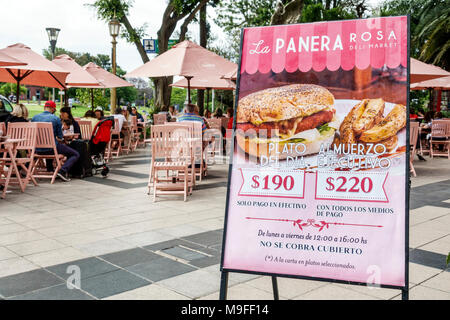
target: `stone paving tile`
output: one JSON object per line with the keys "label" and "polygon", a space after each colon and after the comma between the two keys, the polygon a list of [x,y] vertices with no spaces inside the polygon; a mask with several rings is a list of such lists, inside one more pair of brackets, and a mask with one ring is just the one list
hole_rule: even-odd
{"label": "stone paving tile", "polygon": [[293,298],[295,300],[343,300],[341,299],[350,300],[376,300],[377,298],[345,288],[339,286],[335,284],[328,284],[312,290],[306,293]]}
{"label": "stone paving tile", "polygon": [[212,293],[219,290],[220,277],[212,273],[202,270],[198,270],[188,273],[167,279],[159,282],[160,285],[170,289],[188,297],[193,298],[198,298]]}
{"label": "stone paving tile", "polygon": [[444,269],[446,268],[445,262],[446,258],[446,255],[436,253],[420,249],[415,249],[410,251],[410,257],[409,255],[410,262],[417,263],[422,265],[431,267],[443,270]]}
{"label": "stone paving tile", "polygon": [[0,225],[0,235],[6,234],[23,231],[26,231],[28,228],[20,224],[16,223],[11,223],[11,222],[8,224],[4,224]]}
{"label": "stone paving tile", "polygon": [[420,284],[422,286],[439,290],[444,291],[450,294],[450,272],[442,272],[424,282]]}
{"label": "stone paving tile", "polygon": [[414,287],[410,289],[409,294],[409,299],[412,300],[450,300],[450,293],[439,290],[433,289],[420,285]]}
{"label": "stone paving tile", "polygon": [[187,224],[182,224],[184,225],[180,225],[158,229],[154,230],[160,232],[161,232],[176,238],[188,236],[196,234],[203,232],[205,232],[205,229],[195,226]]}
{"label": "stone paving tile", "polygon": [[4,247],[0,247],[0,261],[3,260],[14,258],[17,258],[18,256],[18,255]]}
{"label": "stone paving tile", "polygon": [[94,256],[98,256],[114,252],[130,249],[134,247],[134,246],[128,243],[115,239],[105,239],[107,240],[102,240],[81,245],[74,246],[81,251]]}
{"label": "stone paving tile", "polygon": [[177,293],[173,291],[158,285],[159,284],[152,284],[146,286],[122,293],[105,298],[105,300],[189,300],[189,298],[183,295]]}
{"label": "stone paving tile", "polygon": [[27,230],[29,231],[24,231],[11,233],[0,235],[0,246],[4,246],[9,245],[20,243],[33,241],[38,240],[45,238],[46,237],[42,234],[32,230]]}
{"label": "stone paving tile", "polygon": [[52,239],[43,239],[34,241],[21,243],[7,246],[8,249],[12,251],[21,256],[23,256],[38,253],[66,247],[66,245],[62,243]]}
{"label": "stone paving tile", "polygon": [[160,258],[125,268],[127,270],[142,277],[155,282],[159,281],[183,274],[197,270],[191,266],[166,258],[162,257]]}
{"label": "stone paving tile", "polygon": [[440,254],[445,256],[449,253],[450,249],[450,236],[446,236],[446,237],[436,240],[425,245],[420,247],[420,249]]}
{"label": "stone paving tile", "polygon": [[148,251],[141,248],[132,249],[100,256],[100,258],[123,268],[150,261],[160,258],[161,256]]}
{"label": "stone paving tile", "polygon": [[217,244],[222,243],[222,231],[221,231],[213,230],[215,231],[210,231],[186,237],[181,238],[185,240],[199,244],[206,246],[216,245]]}
{"label": "stone paving tile", "polygon": [[0,278],[3,277],[15,274],[24,272],[35,269],[38,269],[40,266],[31,262],[26,259],[19,257],[15,257],[17,258],[13,258],[2,260],[0,262]]}
{"label": "stone paving tile", "polygon": [[207,255],[198,252],[191,249],[178,246],[175,247],[161,250],[161,252],[162,252],[171,256],[183,259],[183,260],[190,261],[208,257]]}
{"label": "stone paving tile", "polygon": [[137,233],[126,236],[120,237],[117,239],[137,246],[141,246],[168,240],[172,239],[173,237],[160,232],[152,231],[147,231],[145,232]]}
{"label": "stone paving tile", "polygon": [[73,289],[68,289],[66,284],[61,284],[63,285],[59,285],[43,289],[20,295],[10,298],[10,300],[94,300],[94,298],[83,292],[75,288]]}
{"label": "stone paving tile", "polygon": [[430,267],[415,263],[410,263],[409,266],[409,279],[411,283],[417,284],[422,283],[422,282],[427,280],[441,272],[442,270]]}
{"label": "stone paving tile", "polygon": [[[296,279],[285,278],[279,277],[277,279],[279,294],[289,299],[291,299],[295,297],[324,286],[328,284],[326,282],[314,281],[310,280]],[[246,282],[246,285],[271,293],[273,292],[272,285],[272,281],[271,277],[264,276],[250,281]]]}
{"label": "stone paving tile", "polygon": [[150,282],[134,275],[124,270],[119,270],[111,272],[89,278],[89,281],[82,282],[81,287],[82,290],[100,299],[118,294],[127,291],[142,287],[150,284]]}
{"label": "stone paving tile", "polygon": [[36,290],[56,285],[62,283],[63,281],[49,272],[42,269],[31,271],[10,276],[2,278],[0,278],[0,294],[5,297],[10,297],[15,296]]}
{"label": "stone paving tile", "polygon": [[77,266],[80,270],[80,278],[83,280],[91,277],[96,276],[118,270],[119,268],[109,263],[94,257],[89,257],[89,258],[73,261],[66,263],[48,267],[46,269],[64,279],[68,279],[67,278],[74,273],[71,269],[67,269],[71,266]]}
{"label": "stone paving tile", "polygon": [[49,251],[25,256],[26,259],[41,267],[45,267],[81,259],[88,257],[88,255],[74,248],[70,247],[66,247],[58,249]]}

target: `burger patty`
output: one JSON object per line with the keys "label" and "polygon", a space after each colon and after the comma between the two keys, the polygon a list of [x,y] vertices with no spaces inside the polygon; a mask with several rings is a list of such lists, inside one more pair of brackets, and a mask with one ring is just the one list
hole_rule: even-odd
{"label": "burger patty", "polygon": [[333,118],[335,110],[330,110],[320,111],[314,114],[304,118],[298,123],[298,118],[293,118],[288,120],[284,120],[275,122],[269,122],[263,123],[259,125],[255,125],[249,122],[245,123],[237,123],[237,129],[241,129],[245,132],[248,130],[253,129],[258,135],[260,130],[266,130],[267,138],[272,138],[272,129],[276,129],[282,134],[286,134],[290,132],[297,122],[296,130],[292,135],[297,133],[315,128],[320,126],[331,121]]}

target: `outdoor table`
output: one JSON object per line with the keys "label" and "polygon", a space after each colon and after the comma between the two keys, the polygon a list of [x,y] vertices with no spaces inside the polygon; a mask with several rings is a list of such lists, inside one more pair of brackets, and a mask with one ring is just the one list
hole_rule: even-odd
{"label": "outdoor table", "polygon": [[76,139],[80,136],[79,135],[78,133],[67,133],[69,134],[64,134],[63,137],[65,141],[69,141],[75,139]]}
{"label": "outdoor table", "polygon": [[[12,173],[15,173],[21,190],[23,192],[25,191],[24,180],[21,178],[19,170],[17,166],[16,154],[17,152],[17,147],[19,143],[25,141],[25,139],[7,139],[4,141],[0,141],[0,148],[4,153],[3,158],[0,162],[11,162],[9,169],[13,171],[7,175],[10,177],[4,178],[0,178],[0,181],[5,181],[3,182],[4,188],[1,197],[3,200],[6,196],[7,190]],[[7,159],[6,157],[5,151],[9,156]],[[5,165],[6,163],[2,164]]]}

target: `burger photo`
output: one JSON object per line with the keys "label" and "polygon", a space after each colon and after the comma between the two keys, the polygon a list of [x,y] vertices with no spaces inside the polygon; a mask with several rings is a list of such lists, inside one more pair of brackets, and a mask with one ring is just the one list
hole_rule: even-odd
{"label": "burger photo", "polygon": [[282,160],[288,157],[304,156],[318,153],[322,144],[332,144],[336,130],[339,126],[334,105],[334,98],[330,91],[320,85],[304,84],[294,84],[266,89],[252,93],[239,100],[236,117],[236,144],[251,157],[259,158],[264,157]]}

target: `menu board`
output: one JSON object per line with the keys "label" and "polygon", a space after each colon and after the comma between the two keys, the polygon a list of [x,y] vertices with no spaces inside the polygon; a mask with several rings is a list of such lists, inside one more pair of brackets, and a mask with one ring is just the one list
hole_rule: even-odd
{"label": "menu board", "polygon": [[408,149],[408,20],[406,16],[248,28],[243,29],[237,92],[237,106],[234,116],[234,144],[230,168],[225,225],[222,270],[239,271],[375,284],[401,288],[405,287],[407,201]]}

